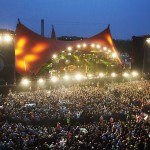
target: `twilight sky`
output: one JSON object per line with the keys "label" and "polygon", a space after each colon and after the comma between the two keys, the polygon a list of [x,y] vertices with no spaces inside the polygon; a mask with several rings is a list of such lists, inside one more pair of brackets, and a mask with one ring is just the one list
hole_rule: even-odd
{"label": "twilight sky", "polygon": [[40,22],[43,18],[45,22],[45,36],[50,36],[52,23],[54,26],[57,37],[66,35],[71,36],[78,36],[89,37],[94,35],[102,31],[106,28],[109,23],[110,25],[111,31],[113,39],[131,39],[133,35],[139,36],[140,35],[150,34],[150,0],[0,0],[0,28],[4,28],[14,30],[16,29],[17,19],[20,18],[21,22],[28,27],[34,31],[40,34]]}

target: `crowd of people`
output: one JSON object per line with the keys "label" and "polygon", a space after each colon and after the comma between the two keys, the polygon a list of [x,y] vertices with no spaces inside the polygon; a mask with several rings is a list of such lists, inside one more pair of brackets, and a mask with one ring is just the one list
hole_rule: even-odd
{"label": "crowd of people", "polygon": [[5,97],[1,98],[0,107],[1,112],[0,145],[0,149],[21,149],[25,150],[30,149],[42,150],[48,149],[59,150],[104,150],[127,150],[131,149],[140,150],[146,150],[150,149],[150,121],[149,117],[150,111],[150,81],[146,80],[142,80],[140,81],[134,81],[118,83],[107,83],[103,86],[98,82],[94,83],[90,81],[83,83],[71,85],[66,87],[62,86],[58,88],[30,90],[23,92],[11,92]]}

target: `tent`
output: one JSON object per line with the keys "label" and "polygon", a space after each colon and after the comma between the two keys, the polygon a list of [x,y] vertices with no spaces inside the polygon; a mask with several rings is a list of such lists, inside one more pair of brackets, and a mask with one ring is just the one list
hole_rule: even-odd
{"label": "tent", "polygon": [[[65,49],[69,46],[74,47],[78,45],[78,44],[89,43],[93,43],[98,44],[101,46],[106,47],[112,51],[117,53],[110,31],[110,27],[109,26],[103,31],[91,37],[82,40],[70,41],[61,41],[54,38],[50,38],[44,37],[36,33],[21,23],[19,22],[17,25],[16,29],[16,33],[15,48],[16,70],[19,74],[24,75],[32,76],[34,74],[38,73],[38,72],[44,64],[45,64],[49,61],[53,54],[58,53]],[[119,57],[117,57],[118,61],[120,64],[122,63]]]}

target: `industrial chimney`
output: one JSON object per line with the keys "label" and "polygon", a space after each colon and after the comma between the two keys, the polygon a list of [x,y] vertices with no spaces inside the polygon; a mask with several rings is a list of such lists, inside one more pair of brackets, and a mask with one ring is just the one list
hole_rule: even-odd
{"label": "industrial chimney", "polygon": [[44,36],[44,19],[41,19],[41,36]]}
{"label": "industrial chimney", "polygon": [[56,41],[56,36],[53,24],[52,26],[52,30],[51,35],[51,39],[55,39]]}

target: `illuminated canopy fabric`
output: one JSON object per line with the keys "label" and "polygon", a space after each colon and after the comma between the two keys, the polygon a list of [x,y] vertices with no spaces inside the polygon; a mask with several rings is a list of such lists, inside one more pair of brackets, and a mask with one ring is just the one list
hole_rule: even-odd
{"label": "illuminated canopy fabric", "polygon": [[[37,73],[43,65],[49,61],[53,54],[61,52],[63,50],[67,50],[65,49],[69,46],[73,47],[79,44],[88,43],[94,43],[102,45],[100,46],[105,46],[112,50],[112,51],[116,52],[116,49],[114,45],[110,31],[109,26],[103,31],[100,33],[96,35],[86,39],[74,41],[62,41],[54,39],[47,38],[40,35],[34,32],[19,22],[17,25],[16,32],[15,52],[16,62],[16,70],[19,74],[23,75],[27,75],[30,76]],[[121,62],[118,56],[118,60],[121,64]]]}

